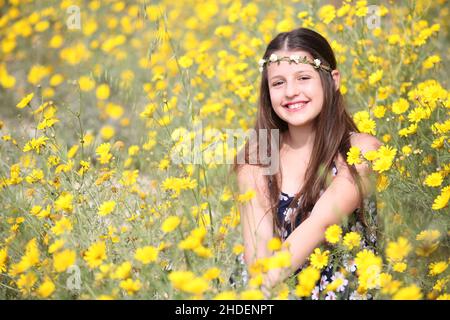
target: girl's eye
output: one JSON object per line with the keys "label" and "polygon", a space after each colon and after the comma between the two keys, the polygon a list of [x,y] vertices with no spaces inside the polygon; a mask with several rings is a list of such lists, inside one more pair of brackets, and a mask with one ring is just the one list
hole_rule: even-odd
{"label": "girl's eye", "polygon": [[[274,87],[278,86],[283,83],[282,81],[278,81],[274,83],[273,84]],[[309,77],[308,77],[302,76],[304,77],[300,77],[297,79],[302,80],[307,80],[311,78]]]}

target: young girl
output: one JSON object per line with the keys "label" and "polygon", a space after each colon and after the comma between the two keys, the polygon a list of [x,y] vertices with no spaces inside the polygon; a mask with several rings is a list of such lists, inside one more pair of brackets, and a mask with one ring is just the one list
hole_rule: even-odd
{"label": "young girl", "polygon": [[[248,268],[256,259],[272,256],[267,246],[269,240],[276,236],[286,243],[292,258],[290,271],[275,269],[268,272],[264,280],[264,287],[270,288],[301,269],[314,249],[324,242],[327,227],[334,224],[341,224],[346,220],[348,229],[360,231],[364,237],[363,246],[375,244],[373,229],[375,217],[374,186],[374,174],[367,164],[348,165],[346,161],[350,146],[357,146],[363,154],[380,146],[380,142],[371,135],[360,133],[345,108],[343,98],[339,90],[340,76],[333,51],[326,39],[316,32],[305,28],[301,28],[278,34],[269,44],[259,64],[262,73],[258,111],[255,129],[258,136],[261,129],[268,129],[269,133],[274,129],[279,129],[279,150],[269,150],[270,153],[279,152],[279,170],[273,174],[267,174],[266,166],[261,163],[253,164],[248,161],[254,151],[259,155],[260,142],[258,138],[253,146],[248,140],[240,153],[244,152],[245,163],[235,162],[233,168],[236,173],[240,193],[244,193],[251,189],[256,191],[256,196],[241,206],[240,211],[245,251],[244,259]],[[335,266],[331,263],[323,272],[317,290],[323,290],[336,274]]]}

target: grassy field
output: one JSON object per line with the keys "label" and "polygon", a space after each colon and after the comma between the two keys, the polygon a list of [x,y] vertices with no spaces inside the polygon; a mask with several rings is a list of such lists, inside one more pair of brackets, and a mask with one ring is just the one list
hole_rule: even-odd
{"label": "grassy field", "polygon": [[[339,271],[353,291],[353,298],[398,299],[449,299],[449,269],[450,129],[449,58],[449,9],[445,1],[380,1],[375,5],[362,1],[290,1],[288,5],[260,0],[251,2],[226,0],[202,1],[34,1],[0,0],[0,299],[308,299],[321,266],[317,258],[340,260]],[[242,279],[238,259],[243,251],[238,204],[249,200],[254,193],[240,194],[224,156],[233,155],[242,145],[231,147],[222,143],[236,133],[253,128],[256,117],[260,76],[257,65],[268,43],[277,33],[307,26],[325,35],[334,49],[343,79],[341,90],[360,131],[375,135],[384,145],[377,153],[363,155],[354,149],[349,161],[368,161],[379,174],[376,190],[379,225],[379,250],[375,254],[359,248],[358,233],[345,234],[335,225],[327,235],[329,251],[316,251],[309,266],[298,277],[276,287],[267,297],[261,289],[262,275],[270,269],[289,265],[290,261],[275,238],[270,244],[275,256],[258,262],[249,270],[247,282]],[[345,285],[341,277],[316,298],[339,298],[339,288]],[[356,275],[348,271],[349,258],[358,268]],[[188,147],[200,140],[200,151],[195,153]],[[175,157],[183,151],[184,161]]]}

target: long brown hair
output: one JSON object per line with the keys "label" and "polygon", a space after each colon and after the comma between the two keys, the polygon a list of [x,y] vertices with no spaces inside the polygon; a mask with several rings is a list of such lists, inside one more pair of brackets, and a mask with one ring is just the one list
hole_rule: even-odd
{"label": "long brown hair", "polygon": [[[321,190],[326,188],[328,173],[332,171],[333,161],[339,153],[345,159],[350,146],[350,133],[359,131],[346,109],[343,97],[339,90],[336,90],[334,81],[330,73],[322,69],[318,69],[324,93],[323,107],[320,113],[314,120],[313,127],[315,131],[315,140],[309,163],[305,173],[305,182],[300,191],[294,197],[289,207],[294,209],[291,219],[291,230],[293,230],[297,221],[303,222],[308,216],[320,196]],[[300,28],[278,34],[269,44],[262,59],[268,59],[271,54],[278,50],[296,51],[300,50],[308,52],[315,59],[319,59],[333,70],[337,68],[335,56],[331,47],[325,38],[315,31],[305,28]],[[248,139],[240,152],[244,152],[245,164],[249,163],[249,150],[255,150],[259,156],[259,129],[268,129],[267,142],[269,157],[271,158],[270,129],[279,129],[280,137],[288,130],[287,123],[274,112],[271,102],[267,74],[267,68],[263,68],[260,86],[259,105],[255,127],[257,137],[256,146],[250,146]],[[280,235],[281,226],[279,220],[277,211],[279,202],[281,174],[277,173],[272,175],[264,175],[269,189],[271,209],[267,212],[272,212],[275,234]],[[365,226],[364,211],[361,182],[355,167],[348,165],[352,176],[357,184],[360,197],[360,210],[358,210],[358,218]],[[237,155],[231,170],[236,173],[243,164],[237,162]],[[257,166],[267,167],[258,160]],[[295,208],[298,202],[298,209]]]}

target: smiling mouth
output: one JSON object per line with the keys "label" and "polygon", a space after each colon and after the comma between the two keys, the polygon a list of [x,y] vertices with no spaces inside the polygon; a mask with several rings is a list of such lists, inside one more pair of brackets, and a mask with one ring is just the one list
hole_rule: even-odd
{"label": "smiling mouth", "polygon": [[290,110],[294,110],[303,108],[308,102],[299,102],[295,103],[292,103],[284,105],[283,107]]}

